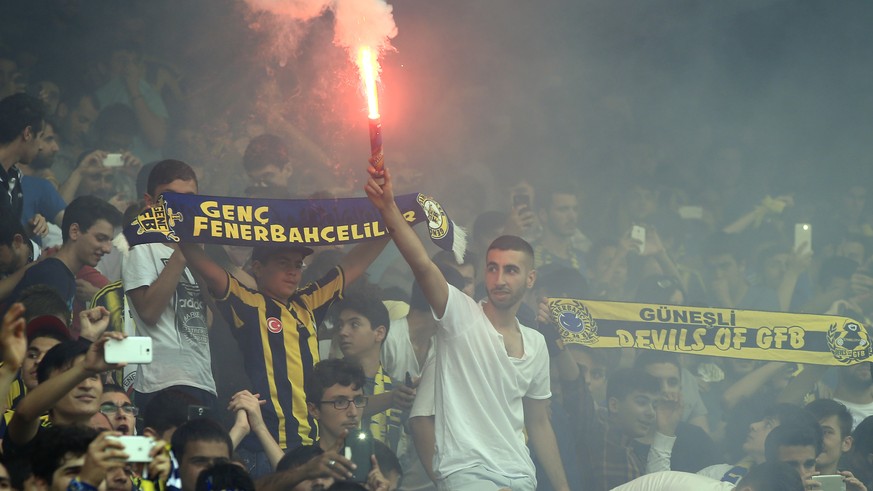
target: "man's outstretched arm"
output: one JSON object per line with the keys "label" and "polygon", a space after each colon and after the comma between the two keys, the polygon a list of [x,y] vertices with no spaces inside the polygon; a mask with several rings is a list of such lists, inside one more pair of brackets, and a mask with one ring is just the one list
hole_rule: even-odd
{"label": "man's outstretched arm", "polygon": [[424,294],[436,315],[440,318],[444,315],[448,299],[448,289],[447,282],[438,268],[431,260],[424,246],[417,235],[406,221],[395,202],[390,173],[386,166],[380,175],[371,165],[368,170],[370,174],[365,190],[370,200],[381,213],[387,229],[404,258],[409,265]]}

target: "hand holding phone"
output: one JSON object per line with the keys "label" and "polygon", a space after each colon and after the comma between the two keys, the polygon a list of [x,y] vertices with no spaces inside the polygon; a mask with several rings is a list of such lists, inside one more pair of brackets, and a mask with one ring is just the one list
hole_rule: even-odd
{"label": "hand holding phone", "polygon": [[812,480],[821,483],[821,491],[846,491],[846,484],[842,475],[818,475],[810,477]]}
{"label": "hand holding phone", "polygon": [[124,162],[123,155],[119,153],[109,153],[103,160],[103,166],[108,168],[115,167],[124,167]]}
{"label": "hand holding phone", "polygon": [[104,350],[104,362],[112,364],[120,363],[137,364],[147,364],[152,362],[152,341],[151,337],[145,336],[140,337],[128,337],[122,340],[111,339],[107,341]]}
{"label": "hand holding phone", "polygon": [[639,252],[642,256],[645,250],[646,238],[646,231],[645,227],[634,225],[631,230],[631,237],[634,241],[638,243],[639,248]]}
{"label": "hand holding phone", "polygon": [[795,223],[794,250],[796,254],[812,254],[812,229],[811,224],[807,223]]}
{"label": "hand holding phone", "polygon": [[374,447],[373,438],[366,429],[351,433],[346,437],[343,455],[357,466],[354,470],[352,477],[347,480],[360,483],[366,483],[368,480],[368,476],[372,468],[371,457],[374,453]]}

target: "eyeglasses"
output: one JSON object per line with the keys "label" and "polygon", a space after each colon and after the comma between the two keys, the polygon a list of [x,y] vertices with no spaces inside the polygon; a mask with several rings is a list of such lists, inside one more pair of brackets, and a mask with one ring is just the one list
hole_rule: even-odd
{"label": "eyeglasses", "polygon": [[320,401],[321,404],[332,404],[336,410],[343,410],[348,408],[353,402],[356,408],[362,408],[366,406],[368,402],[368,397],[364,396],[358,396],[353,399],[338,399],[330,401]]}
{"label": "eyeglasses", "polygon": [[139,412],[139,408],[131,404],[127,404],[117,405],[113,403],[102,403],[99,408],[99,412],[107,415],[114,414],[120,410],[125,413],[130,415],[137,416]]}

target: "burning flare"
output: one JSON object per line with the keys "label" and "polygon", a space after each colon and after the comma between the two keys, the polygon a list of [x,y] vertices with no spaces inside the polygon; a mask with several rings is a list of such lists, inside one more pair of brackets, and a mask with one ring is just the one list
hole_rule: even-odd
{"label": "burning flare", "polygon": [[358,66],[364,86],[367,97],[368,107],[369,131],[371,152],[370,162],[377,171],[381,171],[384,163],[384,158],[382,147],[381,120],[378,107],[378,100],[376,82],[378,71],[378,63],[370,47],[364,46],[359,49],[358,62]]}

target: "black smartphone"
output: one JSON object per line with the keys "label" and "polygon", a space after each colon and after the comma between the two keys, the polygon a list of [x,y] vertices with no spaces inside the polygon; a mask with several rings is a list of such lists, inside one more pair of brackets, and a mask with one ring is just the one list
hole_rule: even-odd
{"label": "black smartphone", "polygon": [[188,420],[191,420],[203,417],[209,416],[210,408],[206,406],[194,405],[188,405]]}
{"label": "black smartphone", "polygon": [[366,483],[368,479],[368,475],[372,468],[371,457],[374,452],[373,436],[367,430],[361,430],[349,434],[346,438],[344,450],[345,457],[351,461],[357,466],[353,473],[352,477],[348,480],[353,482]]}

